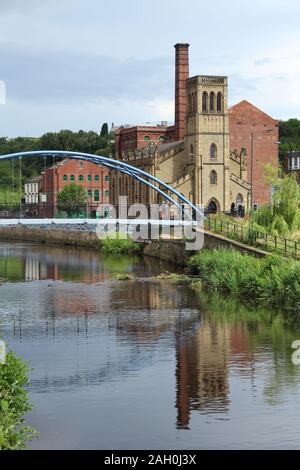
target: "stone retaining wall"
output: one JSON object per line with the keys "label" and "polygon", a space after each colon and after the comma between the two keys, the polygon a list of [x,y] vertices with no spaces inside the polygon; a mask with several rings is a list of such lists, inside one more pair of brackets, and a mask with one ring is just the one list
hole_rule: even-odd
{"label": "stone retaining wall", "polygon": [[[69,245],[87,247],[98,249],[100,243],[95,230],[95,226],[59,226],[61,227],[53,226],[21,226],[0,227],[0,240],[13,240],[37,242],[50,244]],[[144,254],[153,257],[182,266],[186,265],[187,261],[194,253],[193,251],[187,251],[185,241],[181,240],[161,240],[159,241],[152,241],[144,243]],[[233,248],[242,252],[261,257],[268,255],[268,253],[250,246],[244,245],[236,241],[231,240],[219,235],[205,232],[204,249],[214,249],[220,247]]]}

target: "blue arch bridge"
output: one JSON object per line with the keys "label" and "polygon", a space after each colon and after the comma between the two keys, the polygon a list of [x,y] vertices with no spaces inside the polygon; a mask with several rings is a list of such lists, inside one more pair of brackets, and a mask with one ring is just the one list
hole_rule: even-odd
{"label": "blue arch bridge", "polygon": [[[114,170],[129,176],[140,183],[146,185],[160,195],[166,201],[171,205],[177,208],[182,217],[180,221],[176,218],[175,221],[148,220],[144,223],[151,223],[157,225],[162,225],[171,224],[172,226],[190,224],[200,226],[204,217],[203,210],[192,203],[180,193],[169,185],[141,169],[128,164],[128,163],[101,156],[79,152],[63,151],[35,151],[15,153],[14,154],[0,155],[0,161],[17,160],[20,162],[20,185],[21,183],[22,158],[32,158],[37,157],[46,159],[50,157],[54,160],[56,158],[66,158],[85,161],[100,165],[112,170]],[[0,218],[0,225],[6,225],[14,223],[12,222],[21,223],[38,223],[38,220],[24,219],[20,204],[19,218],[7,219]],[[43,223],[61,223],[74,224],[79,223],[78,219],[65,219],[61,220],[57,219],[43,219]],[[92,219],[80,219],[81,224],[89,221]],[[114,224],[117,220],[109,220],[106,222]],[[139,218],[136,223],[143,223]],[[126,222],[122,217],[122,225]],[[134,223],[130,218],[130,224]]]}

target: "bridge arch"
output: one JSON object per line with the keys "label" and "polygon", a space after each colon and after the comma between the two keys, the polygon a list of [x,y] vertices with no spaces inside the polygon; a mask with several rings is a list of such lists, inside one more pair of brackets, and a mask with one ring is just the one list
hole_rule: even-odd
{"label": "bridge arch", "polygon": [[198,216],[202,217],[202,211],[181,194],[169,185],[150,174],[138,168],[121,161],[106,157],[79,152],[65,151],[48,151],[45,150],[41,151],[22,152],[4,155],[0,155],[0,162],[6,160],[21,159],[24,157],[57,157],[68,158],[87,161],[104,166],[110,169],[118,171],[133,178],[143,184],[147,186],[163,196],[168,201],[180,209],[181,209],[183,204],[186,205],[192,209],[194,216],[198,215]]}

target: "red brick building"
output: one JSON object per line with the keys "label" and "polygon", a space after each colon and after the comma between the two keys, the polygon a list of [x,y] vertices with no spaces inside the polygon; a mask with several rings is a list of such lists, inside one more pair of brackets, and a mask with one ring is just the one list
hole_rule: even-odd
{"label": "red brick building", "polygon": [[167,126],[167,123],[162,122],[161,125],[153,126],[120,127],[115,133],[116,147],[116,155],[120,155],[147,147],[150,143],[155,144],[162,144],[166,142],[182,141],[185,137],[186,129],[186,111],[187,103],[186,82],[189,77],[189,44],[175,44],[176,53],[175,78],[175,124],[172,126]]}
{"label": "red brick building", "polygon": [[61,162],[48,169],[43,173],[43,177],[40,188],[40,193],[44,196],[40,198],[47,202],[41,204],[40,216],[50,218],[54,217],[57,212],[56,206],[57,196],[60,191],[66,186],[70,184],[76,184],[82,186],[86,191],[87,199],[85,215],[88,217],[95,217],[96,215],[98,206],[104,204],[109,204],[109,171],[105,168],[89,162],[71,159],[66,159]]}
{"label": "red brick building", "polygon": [[[133,162],[132,164],[141,166],[147,171],[155,171],[160,168],[160,164],[169,158],[166,152],[164,143],[172,144],[174,149],[173,156],[174,165],[170,164],[168,170],[161,170],[168,182],[181,192],[188,191],[184,186],[187,178],[192,171],[191,160],[198,153],[197,157],[209,159],[207,150],[203,150],[204,142],[208,140],[208,134],[213,144],[220,134],[220,129],[214,128],[219,118],[224,119],[223,134],[224,132],[223,146],[219,143],[220,155],[224,153],[224,158],[229,158],[229,164],[225,164],[224,173],[231,171],[230,184],[224,179],[224,192],[229,192],[233,202],[241,199],[240,193],[235,201],[235,191],[231,187],[233,183],[241,186],[243,194],[243,204],[248,210],[251,206],[260,206],[267,203],[270,197],[270,189],[264,180],[264,168],[268,163],[278,168],[278,121],[269,116],[247,101],[243,101],[229,109],[225,109],[222,104],[222,99],[228,97],[227,80],[223,91],[218,93],[220,97],[220,103],[214,92],[221,79],[228,79],[224,77],[201,76],[200,84],[206,84],[207,89],[205,102],[199,98],[197,90],[189,91],[193,78],[189,78],[189,44],[175,44],[175,124],[171,128],[164,125],[154,127],[150,126],[122,127],[116,131],[116,158],[122,160]],[[189,130],[188,126],[193,127],[193,121],[200,115],[204,116],[201,123],[196,129],[196,133],[202,134],[197,143],[192,142],[193,131]],[[184,196],[195,201],[199,199],[197,195],[197,183],[194,183],[193,189]],[[185,154],[176,159],[175,153],[185,144]],[[112,175],[112,187],[118,188],[120,184],[115,182],[119,176]],[[157,161],[155,166],[153,162],[154,157],[143,158],[147,155],[153,155],[157,152]],[[240,158],[240,168],[237,169],[238,157],[242,155],[246,155],[245,161]],[[229,210],[224,200],[221,210]],[[129,184],[134,192],[135,183],[130,180]],[[177,177],[172,181],[174,171]],[[199,157],[199,147],[202,153]],[[215,194],[211,191],[212,199]],[[155,152],[150,151],[156,148]],[[181,187],[177,185],[181,182]]]}
{"label": "red brick building", "polygon": [[278,167],[278,149],[279,131],[278,122],[250,103],[245,100],[229,109],[230,148],[233,151],[242,148],[246,149],[248,160],[248,182],[253,183],[253,205],[263,205],[269,200],[270,194],[270,187],[264,182],[264,167],[268,164]]}

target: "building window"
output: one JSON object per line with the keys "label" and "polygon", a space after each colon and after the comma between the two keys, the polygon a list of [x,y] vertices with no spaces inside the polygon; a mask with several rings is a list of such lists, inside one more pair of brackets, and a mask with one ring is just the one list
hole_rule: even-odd
{"label": "building window", "polygon": [[93,191],[89,190],[87,192],[87,197],[90,197],[88,198],[92,197],[92,192]]}
{"label": "building window", "polygon": [[150,141],[150,137],[148,136],[144,136],[144,141]]}
{"label": "building window", "polygon": [[197,113],[197,93],[195,93],[193,97],[193,113]]}
{"label": "building window", "polygon": [[210,94],[210,111],[215,111],[215,94],[216,93],[212,92]]}
{"label": "building window", "polygon": [[92,176],[90,175],[88,175],[88,179],[87,177],[88,182],[92,182]]}
{"label": "building window", "polygon": [[190,156],[194,156],[194,147],[191,143],[190,148]]}
{"label": "building window", "polygon": [[109,182],[110,178],[109,180],[109,175],[106,175],[105,177],[105,181],[108,182]]}
{"label": "building window", "polygon": [[95,202],[99,202],[100,198],[100,195],[99,190],[95,190],[94,193],[94,200]]}
{"label": "building window", "polygon": [[218,208],[219,204],[215,200],[211,200],[207,208],[209,214],[216,214],[218,212]]}
{"label": "building window", "polygon": [[190,115],[192,112],[192,98],[190,93],[189,96],[189,101],[188,108]]}
{"label": "building window", "polygon": [[71,175],[70,177],[70,181],[73,182],[75,181],[75,179],[74,175]]}
{"label": "building window", "polygon": [[79,175],[78,181],[79,180],[81,182],[85,181],[84,180],[84,176],[83,175]]}
{"label": "building window", "polygon": [[212,160],[216,160],[217,158],[217,146],[214,144],[212,144],[210,148],[210,157]]}
{"label": "building window", "polygon": [[207,106],[208,96],[207,92],[204,92],[202,96],[202,111],[206,112],[207,110]]}
{"label": "building window", "polygon": [[109,190],[106,190],[105,192],[105,196],[108,197],[109,195]]}
{"label": "building window", "polygon": [[215,170],[213,170],[212,172],[211,170],[210,177],[210,184],[213,185],[217,185],[217,174]]}
{"label": "building window", "polygon": [[217,95],[217,112],[221,112],[222,110],[222,93],[219,92]]}
{"label": "building window", "polygon": [[94,181],[98,182],[100,179],[99,175],[95,175],[94,180]]}
{"label": "building window", "polygon": [[159,139],[160,142],[164,142],[165,141],[165,137],[164,136],[160,136]]}
{"label": "building window", "polygon": [[240,207],[238,206],[243,206],[244,200],[242,194],[238,194],[237,198],[236,199],[236,205],[238,209]]}

